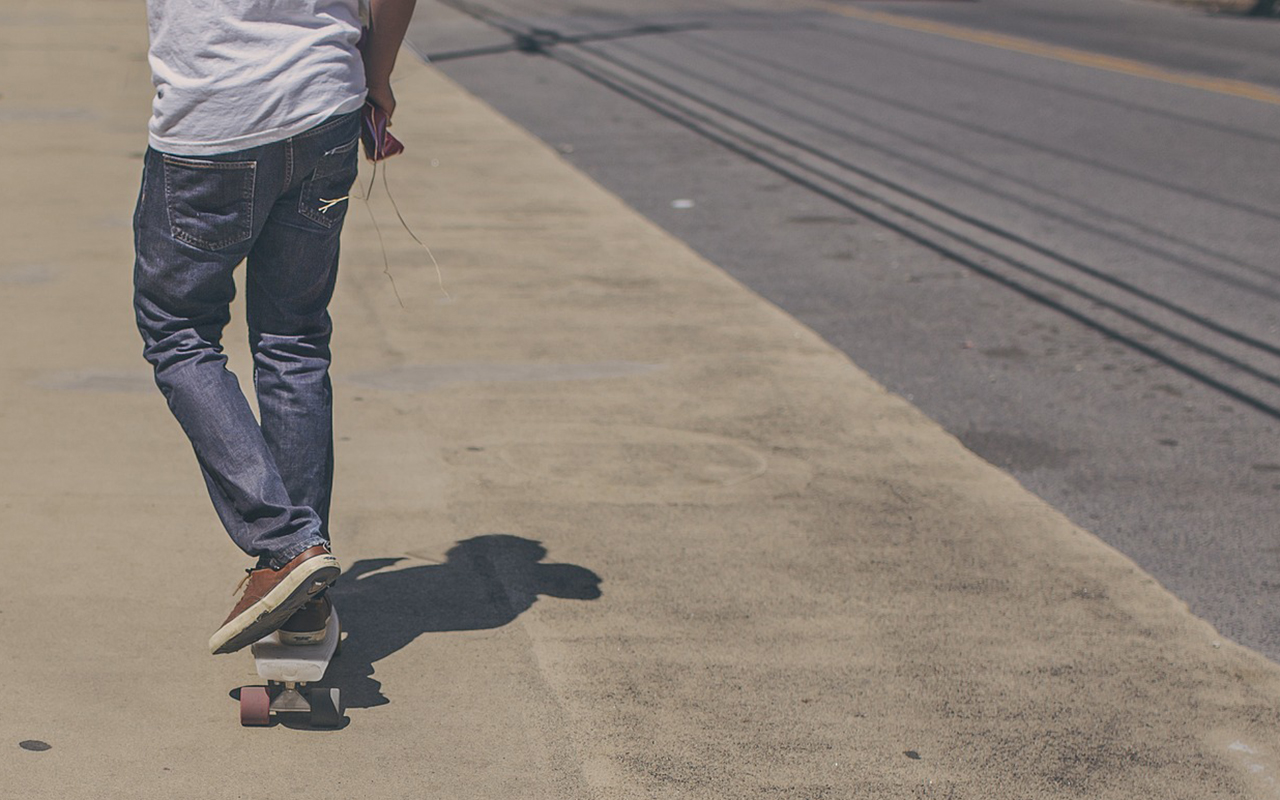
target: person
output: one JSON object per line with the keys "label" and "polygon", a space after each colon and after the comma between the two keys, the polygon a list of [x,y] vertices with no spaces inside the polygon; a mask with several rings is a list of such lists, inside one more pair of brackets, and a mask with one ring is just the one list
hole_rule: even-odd
{"label": "person", "polygon": [[[412,0],[147,0],[154,95],[140,192],[135,215],[134,307],[146,358],[154,369],[155,381],[190,442],[217,514],[234,543],[256,561],[241,583],[242,594],[209,643],[213,653],[233,652],[279,628],[285,642],[302,643],[323,635],[330,605],[324,591],[341,572],[330,547],[329,510],[334,466],[330,364],[331,321],[327,309],[336,281],[340,235],[358,165],[361,108],[368,102],[389,116],[396,110],[389,77],[416,3]],[[245,261],[246,314],[259,418],[255,417],[223,355],[221,339],[235,291],[233,270]]]}

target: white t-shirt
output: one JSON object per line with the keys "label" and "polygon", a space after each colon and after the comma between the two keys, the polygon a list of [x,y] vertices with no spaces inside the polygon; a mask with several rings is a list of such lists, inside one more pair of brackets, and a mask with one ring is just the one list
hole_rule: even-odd
{"label": "white t-shirt", "polygon": [[177,155],[206,155],[235,151],[286,139],[331,117],[361,108],[366,92],[363,64],[356,46],[361,30],[358,0],[147,0],[150,35],[149,58],[156,90],[148,139],[153,149]]}

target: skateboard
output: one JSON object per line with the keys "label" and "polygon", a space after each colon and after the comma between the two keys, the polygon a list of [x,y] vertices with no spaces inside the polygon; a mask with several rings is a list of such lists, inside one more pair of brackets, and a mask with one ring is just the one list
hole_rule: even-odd
{"label": "skateboard", "polygon": [[323,640],[314,644],[286,645],[281,643],[278,632],[273,632],[250,646],[258,675],[267,681],[267,686],[242,686],[239,699],[241,725],[246,726],[265,726],[270,724],[272,714],[307,714],[309,724],[318,727],[338,727],[342,722],[342,709],[339,689],[318,687],[312,684],[322,679],[329,664],[341,646],[341,629],[336,609],[331,611]]}

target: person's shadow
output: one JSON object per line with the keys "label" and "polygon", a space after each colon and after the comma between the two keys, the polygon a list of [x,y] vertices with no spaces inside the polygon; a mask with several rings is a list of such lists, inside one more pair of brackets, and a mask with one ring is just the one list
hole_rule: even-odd
{"label": "person's shadow", "polygon": [[346,637],[340,653],[331,664],[324,683],[340,688],[346,708],[366,708],[391,702],[382,694],[380,682],[373,678],[375,663],[408,645],[422,633],[491,629],[507,624],[533,605],[541,595],[567,599],[594,600],[601,596],[600,577],[590,570],[576,565],[539,563],[548,553],[540,542],[506,534],[488,534],[461,541],[447,552],[445,562],[384,571],[404,558],[365,559],[352,565],[329,591]]}

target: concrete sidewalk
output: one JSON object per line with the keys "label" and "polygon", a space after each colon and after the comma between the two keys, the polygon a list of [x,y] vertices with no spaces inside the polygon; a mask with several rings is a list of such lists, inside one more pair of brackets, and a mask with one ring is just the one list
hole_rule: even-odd
{"label": "concrete sidewalk", "polygon": [[[399,71],[397,133],[410,148],[386,168],[400,211],[441,261],[446,298],[425,255],[400,227],[379,181],[371,204],[351,204],[336,314],[338,461],[334,546],[348,571],[336,594],[350,637],[330,676],[351,707],[342,730],[240,729],[231,690],[256,682],[248,654],[209,657],[204,643],[226,613],[244,560],[217,526],[188,447],[150,380],[130,311],[130,230],[150,92],[141,4],[127,0],[14,0],[0,12],[0,176],[0,332],[6,343],[0,369],[0,535],[7,568],[0,590],[0,798],[847,798],[1232,798],[1280,796],[1280,667],[1225,641],[1130,563],[977,457],[822,341],[603,192],[535,140],[406,54]],[[244,373],[243,329],[232,328],[232,364]]]}

